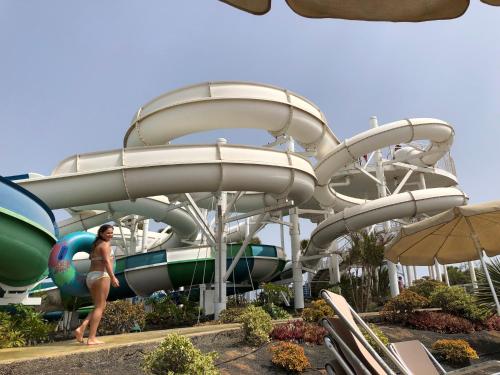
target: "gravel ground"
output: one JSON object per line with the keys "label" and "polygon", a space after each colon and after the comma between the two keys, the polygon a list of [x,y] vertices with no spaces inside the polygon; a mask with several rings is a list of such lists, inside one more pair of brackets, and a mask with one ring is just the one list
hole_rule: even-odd
{"label": "gravel ground", "polygon": [[[144,354],[152,350],[158,344],[136,344],[127,346],[60,357],[18,362],[7,365],[0,365],[0,375],[24,375],[32,374],[43,375],[48,374],[109,375],[113,374],[128,375],[144,374],[140,367]],[[192,338],[194,344],[203,352],[216,351],[220,354],[216,362],[223,375],[232,374],[286,374],[286,371],[279,370],[272,366],[269,344],[259,348],[250,347],[243,343],[241,331],[236,330],[213,334],[209,334]],[[426,331],[411,330],[393,326],[381,326],[382,330],[387,334],[392,341],[419,339],[427,346],[439,338],[465,338],[478,352],[480,358],[479,362],[492,359],[500,360],[500,332],[479,332],[469,335],[444,335]],[[305,352],[311,363],[311,367],[304,374],[327,374],[323,369],[324,363],[331,357],[324,346],[304,345]]]}

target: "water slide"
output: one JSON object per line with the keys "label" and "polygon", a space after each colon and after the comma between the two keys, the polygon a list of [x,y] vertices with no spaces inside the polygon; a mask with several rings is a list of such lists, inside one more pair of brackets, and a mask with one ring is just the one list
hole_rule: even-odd
{"label": "water slide", "polygon": [[[366,131],[342,142],[333,134],[320,110],[308,100],[287,90],[266,85],[236,82],[214,82],[186,87],[158,97],[139,109],[125,135],[122,149],[110,151],[76,155],[63,160],[49,176],[34,176],[17,182],[23,187],[40,197],[51,208],[71,208],[73,217],[61,224],[63,232],[91,227],[121,215],[133,213],[163,221],[172,226],[172,234],[164,244],[179,247],[174,251],[161,250],[132,256],[124,261],[123,274],[134,293],[143,294],[158,289],[179,286],[181,277],[160,270],[171,254],[184,263],[199,257],[192,250],[179,248],[183,242],[198,235],[191,216],[182,208],[187,199],[184,193],[191,193],[200,206],[207,208],[213,191],[246,192],[237,199],[237,212],[250,212],[286,201],[304,210],[327,209],[336,212],[319,224],[312,234],[305,256],[309,257],[324,253],[334,239],[346,232],[388,220],[413,216],[423,213],[431,214],[464,203],[465,194],[455,187],[456,177],[434,166],[450,150],[454,133],[450,125],[440,120],[423,118],[399,121]],[[343,194],[335,190],[335,179],[355,164],[360,157],[381,148],[420,140],[429,141],[424,150],[405,146],[396,152],[393,159],[382,166],[401,180],[425,173],[426,189],[409,190],[404,186],[399,193],[377,199],[367,199],[345,194],[350,191],[362,190],[367,182],[353,177]],[[277,138],[288,136],[304,149],[305,155],[264,147],[255,147],[218,143],[214,145],[178,145],[169,143],[182,136],[222,128],[249,128],[265,130]],[[275,275],[280,269],[270,267],[259,274]],[[234,238],[242,238],[242,225],[232,231]],[[193,276],[193,268],[186,267],[182,274]],[[313,259],[304,263],[312,267],[318,261]]]}
{"label": "water slide", "polygon": [[[25,296],[20,297],[18,293],[34,285],[47,275],[47,260],[50,249],[56,240],[56,230],[54,216],[48,207],[34,195],[4,177],[0,177],[0,287],[4,292],[3,298],[0,298],[0,304],[30,302]],[[24,261],[29,258],[29,262]]]}

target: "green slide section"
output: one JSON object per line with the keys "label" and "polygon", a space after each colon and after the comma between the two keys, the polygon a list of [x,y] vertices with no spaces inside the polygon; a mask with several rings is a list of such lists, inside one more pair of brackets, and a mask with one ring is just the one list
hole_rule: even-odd
{"label": "green slide section", "polygon": [[48,259],[51,248],[56,241],[56,231],[52,212],[38,198],[7,179],[0,177],[0,283],[14,287],[26,286],[36,282],[46,276]]}

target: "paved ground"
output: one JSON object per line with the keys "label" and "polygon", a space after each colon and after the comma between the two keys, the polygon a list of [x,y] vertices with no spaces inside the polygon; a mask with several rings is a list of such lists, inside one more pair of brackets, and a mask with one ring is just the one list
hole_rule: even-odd
{"label": "paved ground", "polygon": [[[66,341],[32,347],[5,349],[0,350],[0,375],[64,375],[68,374],[89,375],[135,375],[144,374],[141,368],[143,356],[155,347],[167,333],[176,332],[190,336],[195,346],[204,352],[216,351],[220,354],[216,363],[222,375],[237,374],[282,375],[287,373],[272,366],[269,348],[271,344],[258,348],[250,347],[244,343],[242,333],[239,324],[230,324],[226,325],[209,325],[177,329],[107,336],[101,338],[106,344],[101,346],[91,347],[71,341]],[[466,338],[478,352],[480,359],[474,362],[477,367],[468,368],[466,374],[486,375],[500,372],[500,332],[492,331],[477,332],[467,335],[456,334],[452,335],[444,335],[426,331],[413,330],[395,326],[379,326],[393,342],[414,339],[419,339],[428,347],[438,338]],[[305,374],[325,374],[324,363],[330,359],[330,354],[324,346],[302,345],[312,365]],[[487,360],[498,360],[487,368],[480,369]]]}
{"label": "paved ground", "polygon": [[61,341],[53,343],[29,347],[2,349],[0,351],[0,365],[25,360],[54,357],[79,353],[85,353],[102,350],[109,350],[114,348],[137,344],[158,343],[164,338],[166,334],[176,332],[189,336],[197,336],[203,334],[216,333],[235,329],[241,326],[238,324],[227,324],[223,325],[212,325],[174,329],[115,335],[98,337],[106,344],[97,346],[89,346],[79,343],[74,340],[66,341]]}

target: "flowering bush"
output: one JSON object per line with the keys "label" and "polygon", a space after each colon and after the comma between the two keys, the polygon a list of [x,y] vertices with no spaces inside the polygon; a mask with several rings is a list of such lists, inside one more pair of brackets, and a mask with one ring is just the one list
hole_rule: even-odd
{"label": "flowering bush", "polygon": [[310,307],[304,309],[302,313],[302,317],[304,321],[316,323],[321,319],[325,317],[333,317],[334,313],[333,309],[322,299],[319,299],[312,302]]}
{"label": "flowering bush", "polygon": [[205,354],[201,353],[200,349],[195,348],[189,338],[176,334],[168,334],[158,347],[150,353],[145,356],[142,367],[146,373],[157,375],[189,375],[193,374],[216,375],[220,372],[215,368],[214,361],[217,357],[217,353],[213,352]]}
{"label": "flowering bush", "polygon": [[269,335],[273,329],[271,318],[262,308],[250,305],[246,308],[241,316],[241,321],[243,325],[243,329],[245,340],[251,344],[257,346],[269,341]]}
{"label": "flowering bush", "polygon": [[282,368],[286,370],[294,373],[298,373],[303,372],[306,368],[310,366],[309,361],[305,355],[304,350],[302,347],[296,344],[288,342],[282,342],[271,347],[270,350],[272,353],[272,363],[276,366]]}
{"label": "flowering bush", "polygon": [[478,356],[475,350],[469,345],[467,341],[463,340],[450,340],[444,339],[436,341],[432,344],[432,348],[436,353],[440,357],[444,360],[451,363],[461,364],[467,362],[472,359],[478,359]]}
{"label": "flowering bush", "polygon": [[406,323],[411,326],[417,329],[433,331],[443,333],[469,333],[474,331],[474,325],[466,319],[446,313],[429,311],[423,311],[419,312],[416,312],[408,316]]}

